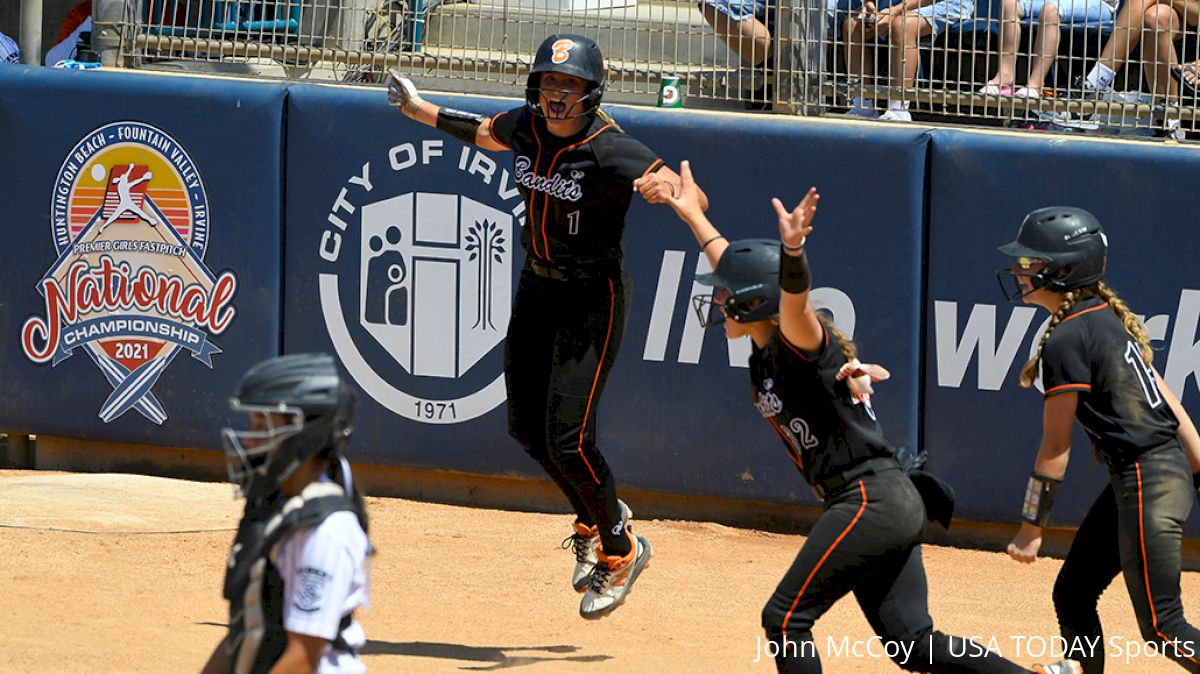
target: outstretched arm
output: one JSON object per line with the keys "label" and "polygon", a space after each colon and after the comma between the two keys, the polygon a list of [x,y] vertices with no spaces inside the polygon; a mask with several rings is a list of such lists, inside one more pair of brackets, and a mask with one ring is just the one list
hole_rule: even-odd
{"label": "outstretched arm", "polygon": [[777,214],[781,247],[780,278],[781,297],[780,302],[780,331],[789,342],[806,351],[816,351],[821,347],[824,338],[822,326],[809,300],[811,278],[805,251],[806,236],[813,231],[811,222],[816,212],[820,196],[814,187],[809,189],[802,201],[793,209],[789,211],[778,198],[772,198],[772,204]]}
{"label": "outstretched arm", "polygon": [[[688,160],[681,163],[678,179],[680,184],[677,193],[663,197],[663,203],[667,203],[689,227],[708,259],[712,268],[716,268],[719,260],[728,245],[727,241],[705,215],[708,204],[707,199],[702,190],[695,183]],[[672,170],[670,175],[676,175]]]}
{"label": "outstretched arm", "polygon": [[497,151],[510,149],[491,136],[491,118],[473,113],[442,107],[424,100],[410,79],[401,75],[394,70],[390,70],[387,82],[388,90],[388,102],[407,116],[423,124],[440,130],[464,142],[472,144],[483,149]]}
{"label": "outstretched arm", "polygon": [[[640,177],[634,183],[634,187],[648,203],[657,204],[669,203],[669,198],[677,196],[682,189],[682,177],[666,165],[659,170]],[[706,212],[708,208],[708,198],[702,189],[693,183],[696,194],[697,204],[702,212]]]}

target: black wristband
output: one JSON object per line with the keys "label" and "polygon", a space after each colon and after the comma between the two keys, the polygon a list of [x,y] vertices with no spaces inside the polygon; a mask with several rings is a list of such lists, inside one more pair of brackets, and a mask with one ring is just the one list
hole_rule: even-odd
{"label": "black wristband", "polygon": [[1045,527],[1048,522],[1054,499],[1061,484],[1062,480],[1047,477],[1033,473],[1029,478],[1024,502],[1021,513],[1022,520],[1040,527]]}
{"label": "black wristband", "polygon": [[792,256],[781,250],[779,273],[779,284],[782,291],[790,293],[802,293],[808,291],[811,286],[810,270],[807,259],[806,253],[802,252],[797,256]]}
{"label": "black wristband", "polygon": [[1193,485],[1197,493],[1198,497],[1200,497],[1200,472],[1198,472],[1193,474]]}
{"label": "black wristband", "polygon": [[703,243],[701,248],[702,252],[705,251],[708,246],[714,242],[719,239],[724,239],[724,236],[718,234]]}
{"label": "black wristband", "polygon": [[467,112],[445,107],[441,107],[438,112],[436,126],[440,130],[467,144],[475,145],[477,130],[485,120],[484,116],[475,113]]}

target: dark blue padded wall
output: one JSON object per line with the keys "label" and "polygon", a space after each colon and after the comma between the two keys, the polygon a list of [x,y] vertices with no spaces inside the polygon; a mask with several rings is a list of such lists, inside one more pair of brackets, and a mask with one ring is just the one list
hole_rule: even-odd
{"label": "dark blue padded wall", "polygon": [[6,393],[0,412],[0,429],[88,439],[203,448],[219,448],[218,430],[236,381],[249,365],[279,351],[282,114],[286,88],[272,84],[9,66],[0,69],[0,172],[5,197],[0,200],[0,246],[7,252],[0,279],[6,294],[0,312],[0,380]]}
{"label": "dark blue padded wall", "polygon": [[[994,249],[1013,238],[1025,213],[1038,207],[1064,204],[1084,207],[1096,214],[1107,230],[1111,247],[1106,278],[1136,313],[1145,316],[1156,350],[1155,365],[1195,418],[1200,411],[1198,321],[1200,314],[1200,289],[1193,259],[1200,246],[1200,232],[1192,225],[1200,197],[1185,177],[1200,171],[1200,154],[1195,149],[1131,143],[1104,143],[1018,135],[937,131],[932,137],[929,246],[924,437],[934,466],[959,489],[961,515],[983,519],[1014,520],[1041,437],[1042,394],[1018,387],[1019,368],[1029,357],[1049,313],[1031,306],[1008,305],[1000,294],[994,271],[1010,263]],[[1094,462],[1086,435],[1077,430],[1067,479],[1055,509],[1055,523],[1077,524],[1107,479],[1106,469]]]}

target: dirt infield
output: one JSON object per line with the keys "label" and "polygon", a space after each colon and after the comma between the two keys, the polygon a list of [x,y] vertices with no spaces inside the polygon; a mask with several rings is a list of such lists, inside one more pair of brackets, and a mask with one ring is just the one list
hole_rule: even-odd
{"label": "dirt infield", "polygon": [[[558,548],[570,525],[565,516],[465,508],[386,498],[371,498],[372,536],[379,550],[373,565],[373,607],[361,617],[369,639],[364,658],[372,672],[444,672],[513,669],[523,672],[721,673],[775,671],[767,660],[758,661],[759,609],[803,542],[803,538],[687,521],[635,520],[637,529],[652,540],[656,557],[622,609],[603,621],[589,624],[577,617],[578,597],[568,585],[571,556]],[[226,615],[220,592],[224,563],[240,507],[229,486],[138,476],[0,471],[0,588],[5,614],[0,640],[0,672],[197,672],[223,632]],[[1052,659],[1037,649],[1057,633],[1048,591],[1061,562],[1049,558],[1026,568],[999,554],[926,545],[931,611],[940,630],[979,637],[1024,665]],[[836,653],[836,646],[881,651],[852,599],[839,602],[817,625],[816,642],[827,672],[867,673],[900,671],[882,655]],[[1123,585],[1116,583],[1102,599],[1111,672],[1182,672],[1165,659],[1131,653],[1125,641],[1138,642],[1136,625]],[[1200,621],[1200,573],[1184,573],[1185,608],[1193,624]]]}

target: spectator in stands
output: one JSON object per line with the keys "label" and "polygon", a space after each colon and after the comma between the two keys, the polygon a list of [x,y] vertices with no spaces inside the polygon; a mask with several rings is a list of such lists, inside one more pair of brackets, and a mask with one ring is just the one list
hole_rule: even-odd
{"label": "spectator in stands", "polygon": [[845,29],[847,35],[846,50],[847,67],[852,78],[866,80],[873,77],[876,60],[876,42],[885,37],[889,44],[889,71],[892,89],[885,112],[881,114],[874,108],[874,98],[854,97],[848,115],[878,118],[891,121],[911,121],[907,100],[892,98],[900,87],[909,88],[914,87],[919,63],[918,44],[923,38],[937,39],[951,23],[970,19],[974,14],[974,0],[903,0],[884,9],[879,9],[873,0],[867,0],[858,14],[847,19]]}
{"label": "spectator in stands", "polygon": [[1185,97],[1189,99],[1193,104],[1196,104],[1196,97],[1200,95],[1200,59],[1183,65],[1176,64],[1172,68],[1171,72],[1173,77],[1177,79],[1179,87],[1185,92]]}
{"label": "spectator in stands", "polygon": [[1112,91],[1117,70],[1126,63],[1130,55],[1142,42],[1142,59],[1147,66],[1145,72],[1157,100],[1176,101],[1178,94],[1178,83],[1171,75],[1178,61],[1174,42],[1181,38],[1184,26],[1196,27],[1200,20],[1200,0],[1127,0],[1117,16],[1113,32],[1105,44],[1098,61],[1086,75],[1075,78],[1068,96],[1088,99],[1103,98]]}
{"label": "spectator in stands", "polygon": [[[1002,12],[1000,30],[1000,55],[998,71],[980,91],[980,93],[1021,98],[1042,98],[1045,80],[1057,58],[1061,23],[1112,21],[1118,7],[1118,0],[1002,0]],[[1021,20],[1036,14],[1039,26],[1033,44],[1028,76],[1025,86],[1015,89],[1017,52],[1021,37]]]}
{"label": "spectator in stands", "polygon": [[10,63],[15,64],[20,64],[20,52],[17,43],[0,31],[0,64]]}
{"label": "spectator in stands", "polygon": [[[776,6],[768,0],[700,0],[700,9],[704,18],[722,40],[749,66],[770,69],[772,11]],[[770,97],[765,85],[756,89],[752,98],[754,102],[765,103]]]}
{"label": "spectator in stands", "polygon": [[82,33],[90,32],[92,24],[91,9],[92,4],[91,0],[83,0],[67,12],[59,26],[59,31],[54,44],[47,52],[44,64],[48,66],[54,66],[61,61],[79,58],[78,47]]}

